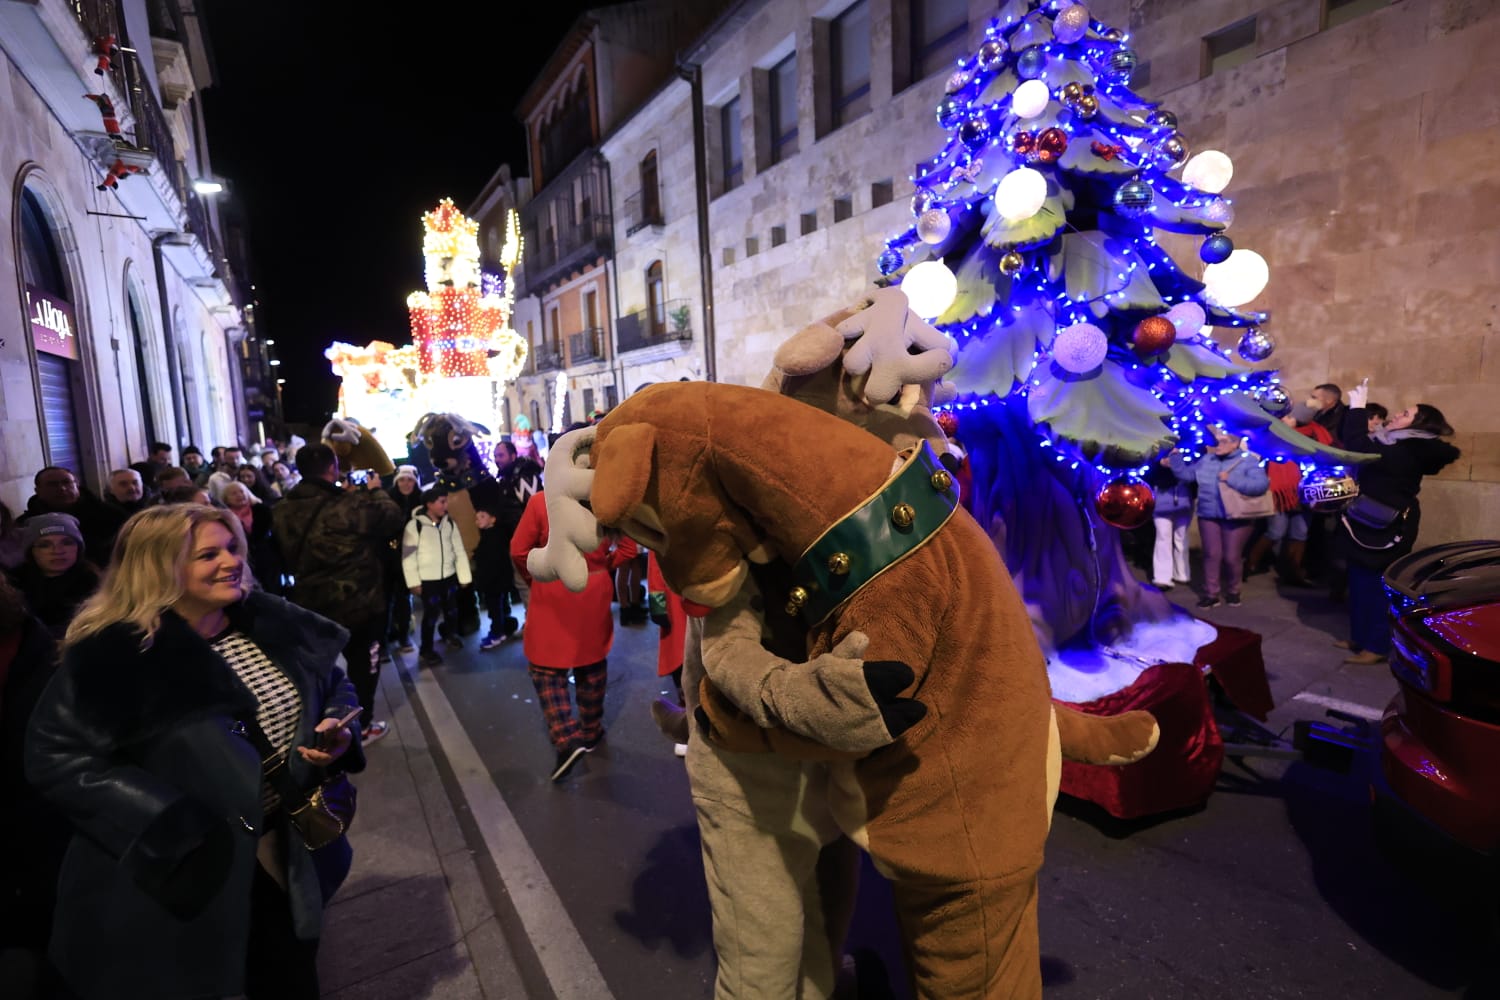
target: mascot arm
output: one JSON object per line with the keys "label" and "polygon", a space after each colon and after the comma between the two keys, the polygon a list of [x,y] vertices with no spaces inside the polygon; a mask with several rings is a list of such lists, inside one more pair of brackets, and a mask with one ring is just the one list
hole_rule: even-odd
{"label": "mascot arm", "polygon": [[704,693],[711,719],[718,703],[712,695],[719,695],[756,727],[770,731],[767,740],[776,751],[804,757],[810,752],[803,740],[843,755],[861,756],[890,743],[925,714],[924,706],[896,695],[913,682],[913,671],[903,663],[862,660],[868,639],[857,630],[842,636],[831,650],[807,662],[793,662],[768,651],[762,643],[762,623],[754,608],[758,603],[753,586],[747,583],[732,602],[712,613],[704,622],[702,657],[706,677],[716,691]]}
{"label": "mascot arm", "polygon": [[584,502],[589,499],[594,471],[587,465],[596,429],[590,427],[563,434],[550,451],[553,457],[547,469],[545,490],[530,499],[527,510],[544,498],[546,519],[550,526],[549,532],[525,553],[512,546],[512,554],[527,582],[533,578],[543,581],[560,580],[572,591],[581,592],[587,586],[589,570],[585,555],[598,549],[602,535],[598,522]]}

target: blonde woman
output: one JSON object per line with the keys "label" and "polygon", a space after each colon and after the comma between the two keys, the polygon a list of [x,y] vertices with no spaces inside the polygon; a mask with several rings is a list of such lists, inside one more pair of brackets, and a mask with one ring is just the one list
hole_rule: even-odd
{"label": "blonde woman", "polygon": [[236,996],[297,1000],[319,996],[315,959],[323,905],[347,873],[352,853],[344,836],[316,852],[308,850],[268,783],[245,723],[258,724],[299,788],[311,789],[332,773],[364,768],[357,731],[338,724],[359,706],[353,689],[334,663],[347,637],[342,627],[254,588],[238,516],[203,504],[151,507],[131,517],[120,533],[113,564],[97,593],[79,610],[64,639],[62,664],[38,704],[27,735],[26,772],[36,790],[70,817],[76,831],[63,866],[51,954],[72,990],[84,1000],[160,1000]]}

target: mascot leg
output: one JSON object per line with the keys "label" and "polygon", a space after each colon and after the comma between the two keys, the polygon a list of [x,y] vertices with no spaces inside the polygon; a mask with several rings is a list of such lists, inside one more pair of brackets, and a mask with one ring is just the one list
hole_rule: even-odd
{"label": "mascot leg", "polygon": [[690,740],[687,762],[699,824],[718,964],[714,1000],[827,1000],[833,996],[855,894],[858,854],[851,843],[841,837],[822,803],[827,800],[817,764],[802,768],[769,754],[730,754],[713,749],[701,737]]}
{"label": "mascot leg", "polygon": [[914,880],[901,880],[892,885],[918,1000],[948,1000],[959,997],[989,1000],[1040,1000],[1042,993],[1038,931],[1036,869],[1028,869],[997,879],[965,883],[919,883]]}

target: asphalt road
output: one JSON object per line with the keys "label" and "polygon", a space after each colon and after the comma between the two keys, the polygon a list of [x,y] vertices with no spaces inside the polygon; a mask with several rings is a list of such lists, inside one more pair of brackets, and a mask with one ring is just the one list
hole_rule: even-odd
{"label": "asphalt road", "polygon": [[[1087,805],[1064,799],[1058,810],[1041,879],[1041,938],[1048,997],[1141,1000],[1204,997],[1250,1000],[1303,997],[1498,998],[1495,889],[1464,871],[1423,872],[1394,866],[1376,849],[1362,760],[1349,775],[1260,757],[1227,763],[1216,794],[1198,811],[1131,825],[1117,824]],[[609,994],[621,1000],[694,1000],[711,996],[714,964],[707,899],[684,767],[649,718],[648,705],[667,685],[655,676],[655,626],[618,628],[610,665],[606,743],[559,785],[547,780],[554,761],[518,641],[482,654],[475,637],[431,672],[461,730],[433,725],[442,749],[469,741],[497,795],[489,813],[475,804],[474,818],[506,810],[516,824],[494,867],[515,867],[511,847],[535,858],[545,884],[507,885],[518,955],[531,996],[564,995],[556,969],[594,964]],[[851,946],[880,954],[897,983],[895,996],[907,998],[888,888],[867,865]],[[1346,690],[1323,682],[1324,696],[1370,698],[1382,688],[1377,674],[1367,674]],[[571,929],[528,913],[538,893],[560,904]],[[1262,583],[1261,619],[1278,614],[1269,585]]]}

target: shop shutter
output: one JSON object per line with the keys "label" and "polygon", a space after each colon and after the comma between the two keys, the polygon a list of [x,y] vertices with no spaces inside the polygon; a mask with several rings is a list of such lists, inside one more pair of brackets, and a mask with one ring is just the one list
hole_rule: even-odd
{"label": "shop shutter", "polygon": [[73,402],[71,362],[65,358],[39,352],[35,354],[39,376],[44,425],[51,465],[69,469],[82,481],[84,473],[80,466],[80,449]]}

